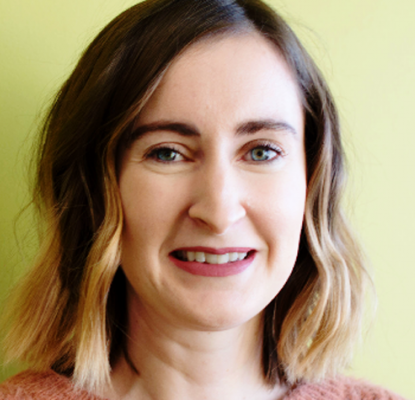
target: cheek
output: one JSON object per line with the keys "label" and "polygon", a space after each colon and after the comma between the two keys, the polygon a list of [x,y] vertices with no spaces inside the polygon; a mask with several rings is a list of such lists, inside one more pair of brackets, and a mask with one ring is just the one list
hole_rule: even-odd
{"label": "cheek", "polygon": [[271,178],[257,178],[251,185],[251,189],[249,193],[248,202],[249,206],[261,215],[261,219],[264,224],[272,226],[277,222],[282,230],[298,229],[298,222],[301,224],[304,214],[306,195],[306,181],[305,174],[296,174],[292,176],[283,175]]}
{"label": "cheek", "polygon": [[286,187],[284,191],[279,190],[269,191],[266,202],[263,206],[258,217],[258,223],[259,227],[262,231],[263,238],[266,243],[268,251],[265,257],[266,269],[264,272],[268,285],[263,286],[264,280],[260,281],[258,289],[267,293],[268,300],[273,299],[280,291],[286,283],[293,270],[298,254],[299,244],[303,224],[306,193],[305,184]]}
{"label": "cheek", "polygon": [[267,243],[269,251],[269,258],[273,260],[278,260],[279,264],[285,268],[291,268],[297,255],[299,241],[303,223],[306,195],[306,185],[305,174],[301,173],[290,177],[282,176],[277,178],[272,182],[263,182],[257,181],[257,190],[253,191],[249,201],[251,210],[256,225],[259,232]]}
{"label": "cheek", "polygon": [[153,246],[160,245],[160,240],[164,239],[169,236],[176,222],[183,213],[185,200],[184,191],[176,180],[170,177],[154,176],[154,174],[140,173],[134,170],[130,171],[126,170],[120,180],[120,191],[122,202],[124,216],[123,249],[127,250],[130,246],[136,252],[151,249]]}
{"label": "cheek", "polygon": [[135,292],[144,294],[152,284],[160,279],[159,256],[161,250],[160,246],[170,233],[178,212],[177,199],[172,198],[172,185],[160,178],[137,168],[126,168],[120,177],[119,185],[124,217],[124,223],[122,237],[121,265],[128,280],[134,288]]}

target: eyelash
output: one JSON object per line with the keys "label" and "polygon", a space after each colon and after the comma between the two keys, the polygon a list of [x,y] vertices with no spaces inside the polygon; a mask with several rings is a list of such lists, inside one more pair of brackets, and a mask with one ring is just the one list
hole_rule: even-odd
{"label": "eyelash", "polygon": [[278,159],[285,156],[285,154],[281,147],[277,146],[275,143],[267,141],[263,141],[261,142],[257,142],[248,150],[246,154],[252,154],[253,151],[257,149],[262,149],[266,151],[271,151],[276,153],[276,155],[270,159],[261,161],[255,160],[252,159],[248,160],[254,163],[270,163],[277,160]]}
{"label": "eyelash", "polygon": [[[281,148],[273,143],[271,142],[265,141],[263,142],[255,143],[255,145],[253,146],[245,153],[244,158],[246,157],[246,154],[252,154],[253,151],[257,149],[262,149],[266,151],[271,151],[276,153],[276,156],[266,160],[253,160],[252,157],[249,161],[253,163],[269,163],[274,161],[280,158],[285,156],[285,154]],[[157,162],[169,164],[169,163],[178,162],[174,159],[170,160],[164,160],[160,158],[161,152],[164,151],[169,151],[175,153],[185,159],[187,158],[181,153],[179,149],[172,145],[161,145],[160,147],[152,148],[149,152],[145,154],[144,159],[152,159]]]}
{"label": "eyelash", "polygon": [[184,158],[185,158],[175,146],[171,145],[162,145],[160,146],[152,149],[147,153],[145,154],[144,158],[148,159],[152,159],[158,162],[163,163],[171,163],[176,161],[174,160],[169,161],[167,160],[163,160],[159,157],[162,151],[170,151],[175,153],[179,155]]}

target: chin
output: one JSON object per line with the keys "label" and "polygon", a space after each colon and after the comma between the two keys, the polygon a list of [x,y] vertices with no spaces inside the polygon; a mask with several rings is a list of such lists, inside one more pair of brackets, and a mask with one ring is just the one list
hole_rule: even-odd
{"label": "chin", "polygon": [[245,324],[254,319],[261,317],[265,308],[274,297],[273,293],[267,297],[257,298],[250,298],[246,296],[241,296],[240,293],[224,293],[212,292],[212,293],[194,297],[191,301],[185,304],[178,305],[171,310],[171,315],[185,323],[190,328],[202,331],[222,331],[236,328]]}

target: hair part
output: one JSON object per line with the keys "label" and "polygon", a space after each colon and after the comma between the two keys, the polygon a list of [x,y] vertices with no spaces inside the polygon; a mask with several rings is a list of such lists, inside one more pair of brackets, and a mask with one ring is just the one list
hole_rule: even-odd
{"label": "hair part", "polygon": [[128,9],[108,24],[86,50],[74,71],[56,97],[41,132],[39,144],[37,179],[34,192],[34,202],[39,209],[40,221],[43,227],[40,250],[32,270],[16,290],[7,318],[11,323],[6,342],[9,358],[26,361],[37,370],[53,369],[59,373],[72,376],[78,386],[95,392],[110,382],[111,361],[122,352],[127,321],[120,309],[125,308],[125,277],[119,267],[123,215],[117,181],[118,154],[133,136],[135,120],[175,58],[195,42],[216,36],[255,30],[274,43],[293,72],[299,87],[306,116],[305,137],[308,188],[304,224],[297,262],[287,283],[265,310],[263,357],[264,376],[272,384],[279,382],[317,381],[335,373],[348,362],[354,341],[360,329],[365,284],[368,280],[362,253],[341,211],[340,203],[344,177],[344,161],[338,117],[332,96],[320,72],[293,32],[280,16],[259,0],[147,0]]}

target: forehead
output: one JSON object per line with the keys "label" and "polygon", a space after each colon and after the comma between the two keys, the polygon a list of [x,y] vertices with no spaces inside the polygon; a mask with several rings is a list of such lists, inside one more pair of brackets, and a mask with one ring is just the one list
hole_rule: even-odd
{"label": "forehead", "polygon": [[203,40],[192,45],[176,58],[166,72],[160,84],[144,108],[139,118],[140,122],[147,123],[160,119],[190,119],[209,126],[213,119],[218,123],[225,124],[244,119],[271,118],[294,118],[303,113],[298,86],[293,74],[283,57],[275,45],[257,32],[227,34]]}

